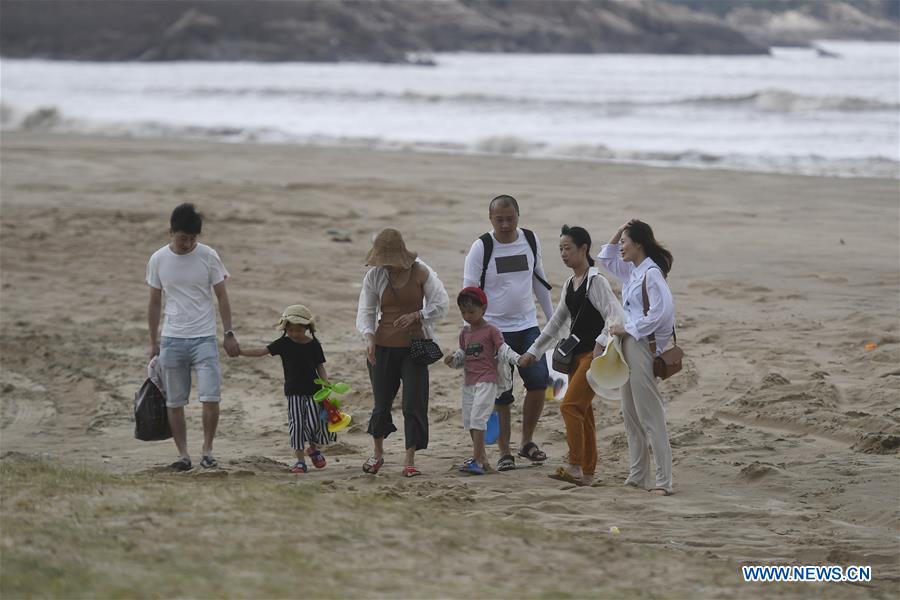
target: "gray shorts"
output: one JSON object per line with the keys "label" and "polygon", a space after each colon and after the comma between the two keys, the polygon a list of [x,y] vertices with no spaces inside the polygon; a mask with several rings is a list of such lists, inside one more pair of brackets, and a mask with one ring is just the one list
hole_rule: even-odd
{"label": "gray shorts", "polygon": [[200,402],[219,402],[221,375],[216,336],[193,338],[177,338],[162,336],[159,357],[163,375],[167,407],[172,408],[182,407],[188,404],[191,386],[191,369],[193,368],[197,376],[197,389]]}

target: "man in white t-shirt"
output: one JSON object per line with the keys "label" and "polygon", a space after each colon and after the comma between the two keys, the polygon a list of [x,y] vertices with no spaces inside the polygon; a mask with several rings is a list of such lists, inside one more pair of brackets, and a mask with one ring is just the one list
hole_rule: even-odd
{"label": "man in white t-shirt", "polygon": [[[484,318],[501,330],[508,346],[520,354],[524,353],[540,334],[534,297],[536,297],[547,319],[553,314],[549,285],[545,280],[540,243],[531,231],[518,228],[519,210],[517,202],[512,196],[502,195],[494,198],[489,205],[489,216],[494,230],[474,242],[465,260],[464,287],[473,286],[481,287],[487,295],[488,303]],[[534,462],[546,460],[546,455],[534,442],[532,438],[544,405],[545,392],[549,376],[546,358],[542,357],[529,367],[519,367],[518,371],[524,382],[526,390],[523,406],[523,429],[518,455]],[[515,469],[515,459],[510,450],[511,426],[510,406],[515,400],[511,389],[502,393],[494,403],[499,416],[500,433],[497,442],[501,453],[498,470],[503,471]]]}
{"label": "man in white t-shirt", "polygon": [[[202,218],[193,205],[186,203],[174,208],[170,220],[170,243],[156,251],[148,261],[146,279],[150,289],[148,316],[151,358],[158,355],[162,370],[168,416],[173,438],[180,456],[170,467],[179,471],[191,470],[192,464],[188,451],[184,407],[188,402],[191,385],[191,370],[196,371],[199,400],[202,404],[203,440],[201,466],[207,468],[217,466],[212,449],[219,416],[221,374],[217,347],[215,311],[212,298],[215,292],[224,329],[224,348],[229,356],[239,356],[239,346],[232,329],[230,305],[225,284],[228,273],[215,250],[196,241],[202,230]],[[159,332],[161,311],[165,314],[161,338]],[[161,302],[165,295],[165,311]]]}

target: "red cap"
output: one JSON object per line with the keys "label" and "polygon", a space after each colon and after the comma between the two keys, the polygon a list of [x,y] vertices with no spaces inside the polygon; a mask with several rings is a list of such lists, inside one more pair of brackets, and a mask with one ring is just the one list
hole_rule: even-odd
{"label": "red cap", "polygon": [[468,295],[477,298],[484,307],[487,307],[488,303],[487,297],[485,293],[481,288],[473,286],[469,286],[462,289],[459,294],[458,298],[464,295]]}

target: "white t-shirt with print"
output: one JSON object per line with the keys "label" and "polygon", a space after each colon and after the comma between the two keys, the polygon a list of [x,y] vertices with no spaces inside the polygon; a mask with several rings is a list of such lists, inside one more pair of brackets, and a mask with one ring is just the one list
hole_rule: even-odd
{"label": "white t-shirt with print", "polygon": [[147,266],[146,281],[152,287],[164,291],[164,317],[162,335],[167,337],[184,338],[196,338],[216,335],[216,320],[212,286],[226,280],[228,274],[217,252],[209,246],[199,243],[189,254],[175,254],[167,244],[152,255]]}
{"label": "white t-shirt with print", "polygon": [[[517,239],[510,243],[498,242],[492,231],[493,251],[486,271],[484,291],[488,299],[488,306],[484,318],[503,332],[521,331],[538,325],[534,295],[538,300],[547,318],[553,314],[550,292],[533,277],[533,272],[545,278],[541,255],[540,241],[536,238],[537,252],[537,263],[535,267],[535,258],[524,234],[519,227]],[[464,286],[479,286],[484,256],[484,245],[478,238],[473,244],[465,260],[464,277]]]}

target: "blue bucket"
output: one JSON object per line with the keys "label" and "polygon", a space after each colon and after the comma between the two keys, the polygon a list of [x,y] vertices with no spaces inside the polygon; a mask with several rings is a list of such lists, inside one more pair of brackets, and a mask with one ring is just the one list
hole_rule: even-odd
{"label": "blue bucket", "polygon": [[488,419],[485,434],[485,444],[496,444],[500,432],[499,421],[499,416],[495,410]]}

